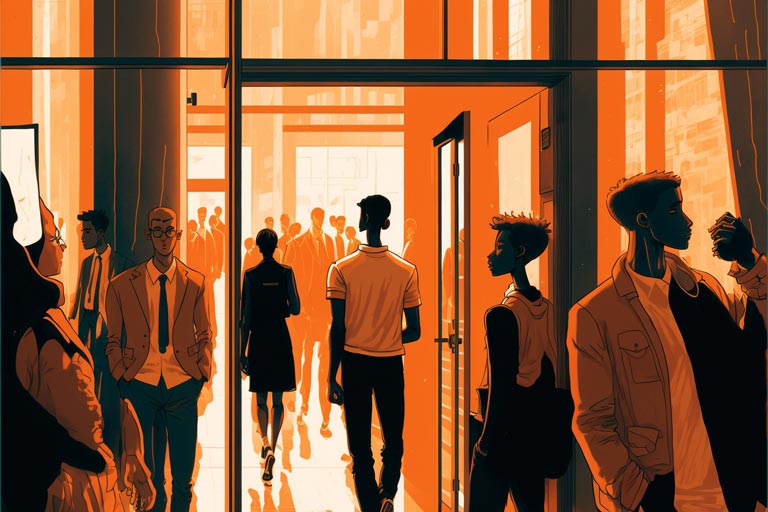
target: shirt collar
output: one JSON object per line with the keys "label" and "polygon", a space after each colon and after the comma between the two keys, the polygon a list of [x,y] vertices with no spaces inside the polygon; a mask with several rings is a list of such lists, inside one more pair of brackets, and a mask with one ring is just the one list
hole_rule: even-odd
{"label": "shirt collar", "polygon": [[[150,258],[149,262],[147,264],[147,272],[151,281],[152,285],[156,284],[159,277],[162,273],[154,264],[153,259]],[[172,283],[174,279],[176,271],[176,259],[174,258],[169,269],[164,273],[168,276],[168,281]]]}
{"label": "shirt collar", "polygon": [[663,278],[656,278],[642,275],[634,271],[628,264],[626,268],[637,290],[647,296],[649,296],[654,290],[658,289],[662,290],[666,295],[672,278],[672,270],[668,261],[665,267],[665,272]]}
{"label": "shirt collar", "polygon": [[108,261],[111,253],[111,247],[107,242],[106,248],[103,253],[99,254],[94,248],[93,255],[94,262],[98,256],[101,256],[103,262],[104,261]]}
{"label": "shirt collar", "polygon": [[375,247],[363,244],[361,244],[358,248],[360,251],[373,254],[374,253],[380,253],[387,252],[388,250],[388,246],[384,245],[385,246]]}

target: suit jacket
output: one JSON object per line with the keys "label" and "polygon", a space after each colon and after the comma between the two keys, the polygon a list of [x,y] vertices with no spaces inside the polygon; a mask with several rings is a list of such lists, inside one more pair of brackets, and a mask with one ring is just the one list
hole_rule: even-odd
{"label": "suit jacket", "polygon": [[[571,387],[575,405],[573,424],[574,436],[580,445],[593,475],[595,499],[599,509],[608,512],[636,509],[652,477],[673,471],[673,454],[671,424],[670,381],[661,340],[649,316],[641,304],[633,282],[626,268],[626,254],[622,254],[613,267],[612,276],[572,307],[569,314],[567,342],[569,356]],[[746,297],[737,299],[727,294],[714,276],[690,268],[677,256],[667,253],[666,259],[675,280],[683,289],[695,294],[699,286],[706,286],[717,296],[737,324],[742,325],[746,310]],[[732,268],[731,274],[742,285],[742,289],[761,311],[765,311],[766,287],[766,259],[763,255],[749,272]]]}
{"label": "suit jacket", "polygon": [[285,253],[287,245],[291,239],[291,238],[287,233],[281,236],[280,236],[278,240],[277,247],[278,248],[284,253]]}
{"label": "suit jacket", "polygon": [[297,286],[302,297],[306,297],[307,313],[311,314],[315,312],[321,315],[330,317],[330,311],[326,298],[326,285],[328,270],[334,258],[334,243],[332,238],[323,232],[322,238],[325,248],[321,247],[320,256],[316,252],[311,232],[309,230],[287,245],[284,260],[285,264],[293,268],[296,276]]}
{"label": "suit jacket", "polygon": [[[110,370],[115,379],[131,380],[144,364],[148,356],[150,339],[148,292],[146,284],[148,262],[144,262],[129,269],[112,280],[107,293],[108,329],[108,338],[106,353]],[[175,319],[171,336],[171,344],[180,366],[193,378],[208,380],[211,374],[212,348],[211,335],[205,291],[205,277],[190,268],[177,259],[176,296],[174,311]]]}
{"label": "suit jacket", "polygon": [[[80,318],[85,304],[85,299],[90,279],[93,260],[92,254],[89,254],[81,263],[75,300],[72,305],[70,319]],[[110,280],[131,266],[131,261],[117,253],[114,248],[111,248],[109,260],[107,265],[108,277]],[[101,312],[104,313],[105,305],[101,303],[100,308]],[[104,314],[105,319],[108,315]]]}
{"label": "suit jacket", "polygon": [[343,237],[338,233],[334,238],[336,253],[335,260],[339,260],[345,256],[345,245]]}
{"label": "suit jacket", "polygon": [[352,240],[348,240],[347,244],[347,248],[346,255],[348,255],[356,251],[361,243],[357,238],[353,238]]}

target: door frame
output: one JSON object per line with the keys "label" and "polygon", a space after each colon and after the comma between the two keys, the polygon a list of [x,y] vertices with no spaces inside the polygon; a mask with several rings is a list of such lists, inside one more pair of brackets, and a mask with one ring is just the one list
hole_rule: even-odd
{"label": "door frame", "polygon": [[[441,247],[442,227],[442,182],[443,176],[440,164],[440,151],[448,141],[454,141],[455,145],[451,156],[453,168],[453,186],[458,185],[463,186],[463,219],[465,247],[469,247],[470,195],[470,111],[462,111],[440,132],[432,140],[437,162],[438,242],[438,247]],[[466,339],[471,320],[469,308],[469,258],[466,252],[463,259],[464,293],[465,300],[462,305],[459,301],[459,260],[456,249],[459,244],[459,225],[457,221],[452,232],[454,297],[454,317],[456,336],[459,345],[464,345],[463,361],[464,371],[463,381],[465,414],[461,418],[457,407],[453,412],[453,446],[459,445],[459,424],[463,426],[465,441],[469,432],[468,398],[466,391],[470,389],[470,351],[459,335],[458,327],[460,318],[464,320],[463,335]],[[438,351],[438,409],[438,510],[442,510],[442,459],[441,455],[442,443],[442,343],[448,341],[443,335],[442,300],[442,264],[443,254],[438,250],[437,261],[438,285],[437,302],[438,328],[436,341],[440,344]],[[453,510],[459,512],[459,488],[461,481],[465,483],[464,496],[468,496],[468,489],[471,454],[469,443],[465,443],[461,447],[464,463],[463,473],[459,476],[459,453],[454,451],[452,478]],[[458,347],[452,357],[453,399],[455,403],[459,403],[459,373],[460,351]],[[453,199],[453,220],[458,221],[460,217],[458,188]],[[458,161],[459,155],[458,146],[461,141],[464,145],[462,167]],[[456,315],[457,310],[462,312],[460,317]]]}

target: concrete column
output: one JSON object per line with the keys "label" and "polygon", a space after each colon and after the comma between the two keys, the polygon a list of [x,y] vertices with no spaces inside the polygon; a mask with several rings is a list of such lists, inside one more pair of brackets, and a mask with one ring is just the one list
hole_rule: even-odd
{"label": "concrete column", "polygon": [[[172,208],[178,213],[180,204],[179,185],[186,172],[179,169],[180,139],[178,121],[183,98],[178,98],[180,70],[96,70],[94,74],[94,206],[106,211],[111,221],[108,238],[117,251],[137,262],[149,258],[152,246],[144,238],[147,214],[151,208],[160,205]],[[180,0],[131,0],[133,1],[94,2],[94,57],[168,57],[180,55],[179,21]],[[180,228],[185,229],[185,222],[180,222]]]}
{"label": "concrete column", "polygon": [[[556,307],[556,334],[558,341],[559,385],[566,386],[569,380],[565,345],[568,311],[573,304],[597,285],[597,110],[597,72],[592,70],[572,72],[570,77],[552,89],[552,104],[555,124],[552,131],[552,139],[555,150],[555,173],[553,243],[555,257],[553,302]],[[598,17],[597,0],[553,0],[551,6],[550,45],[552,59],[597,60],[597,51]],[[567,473],[558,480],[557,511],[584,510],[596,510],[592,493],[591,473],[579,447],[574,442],[574,457]]]}

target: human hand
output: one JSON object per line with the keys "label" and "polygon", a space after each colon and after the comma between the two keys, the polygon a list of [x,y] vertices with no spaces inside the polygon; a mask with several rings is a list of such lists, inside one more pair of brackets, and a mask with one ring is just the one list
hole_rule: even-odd
{"label": "human hand", "polygon": [[329,401],[334,404],[340,405],[340,406],[344,404],[344,393],[342,388],[340,384],[335,380],[331,380],[329,388]]}
{"label": "human hand", "polygon": [[156,497],[156,490],[150,478],[150,473],[142,458],[124,453],[122,458],[123,470],[123,486],[128,489],[127,493],[130,498],[130,502],[134,507],[137,512],[142,512],[152,508]]}
{"label": "human hand", "polygon": [[725,261],[737,261],[743,268],[750,269],[755,265],[755,259],[753,254],[754,240],[751,233],[740,218],[735,217],[729,212],[725,212],[715,223],[709,230],[710,235],[713,241],[713,251],[714,255]]}
{"label": "human hand", "polygon": [[243,355],[242,355],[240,359],[240,363],[241,371],[243,374],[248,375],[249,373],[249,362],[247,356]]}

